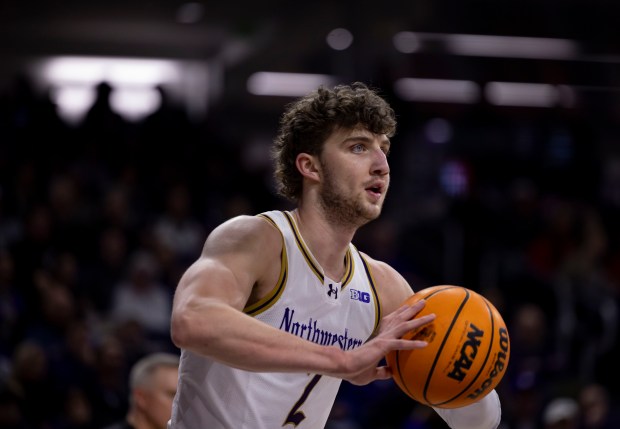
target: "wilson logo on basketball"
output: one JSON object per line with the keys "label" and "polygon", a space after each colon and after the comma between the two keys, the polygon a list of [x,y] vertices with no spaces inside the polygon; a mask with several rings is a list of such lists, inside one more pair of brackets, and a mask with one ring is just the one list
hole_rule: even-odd
{"label": "wilson logo on basketball", "polygon": [[502,374],[505,370],[508,356],[509,346],[509,338],[507,329],[501,327],[499,331],[500,340],[499,343],[501,351],[498,354],[488,378],[481,384],[480,388],[477,389],[468,396],[473,399],[477,398],[494,384],[494,379]]}
{"label": "wilson logo on basketball", "polygon": [[469,331],[467,334],[467,341],[462,345],[459,358],[454,363],[452,370],[447,374],[447,376],[460,382],[464,379],[473,362],[476,357],[481,340],[485,332],[478,328],[472,323],[469,323]]}

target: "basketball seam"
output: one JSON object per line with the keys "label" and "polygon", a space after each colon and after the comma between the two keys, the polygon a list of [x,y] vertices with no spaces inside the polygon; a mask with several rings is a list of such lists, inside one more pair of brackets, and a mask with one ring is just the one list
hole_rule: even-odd
{"label": "basketball seam", "polygon": [[489,304],[486,299],[483,299],[484,303],[488,310],[491,321],[491,337],[489,342],[489,346],[483,363],[480,368],[478,372],[475,376],[465,388],[455,396],[449,400],[433,405],[445,405],[454,400],[458,398],[472,386],[478,379],[482,373],[485,368],[492,350],[493,348],[493,342],[495,334],[495,319],[491,310]]}
{"label": "basketball seam", "polygon": [[[403,388],[410,397],[418,402],[419,399],[415,397],[409,389],[409,388],[402,378],[401,374],[400,359],[400,354],[401,350],[397,350],[395,354],[396,364],[397,369],[398,377],[400,381],[399,385]],[[454,286],[447,286],[443,288],[435,291],[423,299],[427,299],[440,292],[450,289],[454,288]]]}
{"label": "basketball seam", "polygon": [[[460,305],[457,311],[453,317],[449,327],[446,333],[438,350],[426,380],[423,392],[424,399],[428,404],[432,405],[436,405],[445,404],[446,402],[436,404],[431,402],[427,397],[427,393],[431,379],[432,378],[438,361],[441,356],[443,349],[452,330],[458,318],[470,296],[469,290],[465,289],[466,295]],[[446,289],[442,289],[442,291]]]}

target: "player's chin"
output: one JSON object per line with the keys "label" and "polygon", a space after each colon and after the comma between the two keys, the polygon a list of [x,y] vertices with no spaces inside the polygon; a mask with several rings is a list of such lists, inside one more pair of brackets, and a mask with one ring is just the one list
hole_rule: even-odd
{"label": "player's chin", "polygon": [[383,205],[382,201],[378,202],[370,202],[366,201],[358,206],[357,210],[358,214],[361,224],[365,224],[378,218],[381,214]]}
{"label": "player's chin", "polygon": [[383,200],[378,201],[380,202],[369,204],[368,208],[367,209],[368,216],[370,220],[373,220],[379,217],[382,211],[383,207]]}
{"label": "player's chin", "polygon": [[365,224],[372,221],[376,219],[380,216],[381,210],[380,206],[379,208],[366,207],[364,210],[359,213],[359,217],[361,224]]}

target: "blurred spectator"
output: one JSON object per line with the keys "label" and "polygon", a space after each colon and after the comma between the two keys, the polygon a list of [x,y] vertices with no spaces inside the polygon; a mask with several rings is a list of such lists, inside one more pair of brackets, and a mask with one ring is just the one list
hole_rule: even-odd
{"label": "blurred spectator", "polygon": [[50,178],[47,191],[48,205],[53,224],[52,235],[53,244],[56,249],[63,250],[85,254],[91,250],[89,245],[87,225],[93,217],[86,195],[83,195],[75,177],[69,174],[58,174]]}
{"label": "blurred spectator", "polygon": [[134,364],[129,375],[129,410],[124,419],[105,429],[166,429],[168,421],[171,416],[173,399],[176,393],[178,374],[179,357],[175,354],[163,353],[153,353],[145,356]]}
{"label": "blurred spectator", "polygon": [[603,385],[596,383],[591,383],[586,385],[580,390],[578,399],[581,412],[581,429],[615,429],[620,427],[620,410],[613,406],[608,390]]}
{"label": "blurred spectator", "polygon": [[136,323],[143,329],[148,339],[166,345],[170,343],[169,335],[170,319],[172,304],[172,288],[160,282],[159,277],[159,268],[153,255],[146,250],[139,250],[130,256],[129,266],[126,275],[118,284],[114,285],[114,293],[109,315],[110,322],[116,329],[120,329],[124,326]]}
{"label": "blurred spectator", "polygon": [[125,235],[126,239],[130,245],[135,245],[140,231],[140,213],[138,210],[140,206],[136,204],[139,198],[135,183],[131,183],[136,179],[132,177],[133,171],[126,171],[129,176],[124,178],[125,181],[119,181],[114,184],[105,190],[102,196],[101,207],[100,213],[98,213],[97,226],[98,233],[110,228],[117,228]]}
{"label": "blurred spectator", "polygon": [[76,386],[72,386],[67,388],[63,396],[64,402],[59,416],[53,424],[54,429],[96,429],[93,413],[93,408],[89,398],[84,390]]}
{"label": "blurred spectator", "polygon": [[103,316],[107,316],[111,306],[114,293],[114,287],[119,284],[126,274],[128,265],[127,261],[130,245],[126,236],[121,228],[113,226],[102,230],[97,237],[97,252],[95,257],[82,267],[85,272],[86,282],[89,286],[86,292],[93,304],[96,311]]}
{"label": "blurred spectator", "polygon": [[178,184],[169,188],[164,195],[165,200],[163,213],[155,220],[154,229],[154,234],[159,244],[172,251],[176,261],[184,265],[183,269],[194,259],[196,254],[199,254],[206,237],[204,228],[193,215],[192,199],[192,195],[187,185],[183,184]]}
{"label": "blurred spectator", "polygon": [[[62,154],[66,154],[65,140],[67,128],[58,115],[55,104],[50,100],[49,93],[36,88],[30,76],[24,72],[20,72],[15,76],[4,101],[4,111],[0,111],[8,123],[10,133],[3,133],[4,138],[0,140],[7,140],[11,143],[8,147],[12,159],[21,161],[28,160],[36,160],[39,167],[47,169],[57,165],[56,163],[62,160]],[[8,167],[11,172],[14,166],[3,164],[7,161],[3,158],[0,162],[0,167]],[[46,144],[51,135],[55,135],[55,145]]]}
{"label": "blurred spectator", "polygon": [[136,157],[148,152],[150,159],[156,161],[140,165],[144,172],[151,176],[160,176],[164,171],[182,169],[188,160],[192,159],[194,148],[192,142],[196,138],[194,125],[190,120],[185,109],[169,92],[163,85],[158,85],[156,89],[160,97],[160,104],[157,110],[143,119],[138,126],[139,136]]}
{"label": "blurred spectator", "polygon": [[7,194],[8,191],[2,187],[2,183],[0,181],[0,248],[10,248],[17,240],[21,239],[22,231],[22,223],[14,211],[17,207],[11,207]]}
{"label": "blurred spectator", "polygon": [[542,208],[544,226],[528,245],[527,253],[530,264],[535,273],[545,279],[552,279],[555,273],[563,263],[568,255],[573,252],[576,246],[577,209],[571,201],[557,197],[547,198]]}
{"label": "blurred spectator", "polygon": [[45,427],[46,423],[52,421],[56,416],[61,407],[58,393],[49,375],[49,361],[43,348],[35,342],[29,341],[24,341],[17,346],[14,354],[9,384],[14,387],[14,391],[20,401],[19,405],[23,413],[23,418],[27,427],[37,429]]}
{"label": "blurred spectator", "polygon": [[[36,307],[37,297],[34,274],[38,269],[44,265],[44,261],[53,253],[52,235],[53,231],[53,222],[49,208],[45,205],[41,203],[30,208],[24,215],[25,219],[24,237],[13,245],[10,250],[13,256],[15,272],[15,282],[26,302],[26,311],[31,312]],[[34,316],[29,314],[28,317]]]}
{"label": "blurred spectator", "polygon": [[0,362],[4,359],[10,359],[12,352],[17,344],[23,336],[24,325],[25,323],[24,316],[25,304],[22,296],[15,283],[14,274],[14,262],[12,254],[5,249],[0,248]]}
{"label": "blurred spectator", "polygon": [[94,102],[88,110],[86,115],[83,120],[82,127],[91,131],[95,134],[98,132],[109,131],[113,131],[123,132],[121,125],[125,122],[122,118],[111,106],[111,99],[114,89],[108,82],[103,81],[96,85],[96,97]]}
{"label": "blurred spectator", "polygon": [[35,274],[38,296],[38,306],[37,317],[32,319],[29,327],[25,334],[26,338],[34,340],[43,347],[49,357],[55,356],[62,347],[66,333],[79,314],[74,295],[66,285],[57,281],[50,273],[43,269],[39,269]]}
{"label": "blurred spectator", "polygon": [[549,328],[551,322],[545,310],[537,304],[529,303],[517,306],[509,328],[511,339],[511,353],[508,371],[513,381],[524,379],[550,380],[558,370],[556,351],[556,345],[553,340],[553,332]]}
{"label": "blurred spectator", "polygon": [[[521,372],[506,374],[505,381],[500,382],[499,389],[502,393],[502,429],[538,429],[542,427],[542,413],[549,394],[547,382],[541,379],[538,374],[532,371],[521,371]],[[510,369],[511,363],[508,364]],[[514,351],[514,347],[510,347]]]}
{"label": "blurred spectator", "polygon": [[543,415],[544,429],[578,429],[579,419],[579,407],[577,401],[571,398],[565,397],[558,397],[547,404],[544,409]]}
{"label": "blurred spectator", "polygon": [[94,102],[87,112],[82,122],[79,127],[80,137],[86,144],[86,148],[91,145],[95,145],[100,161],[104,162],[108,167],[112,174],[118,172],[126,162],[125,154],[127,149],[127,143],[131,136],[129,132],[129,125],[122,116],[115,112],[111,105],[111,100],[114,89],[108,82],[102,81],[96,87],[96,97]]}
{"label": "blurred spectator", "polygon": [[30,210],[43,202],[44,196],[45,182],[48,178],[33,159],[26,159],[12,167],[16,171],[5,179],[4,191],[7,195],[7,207],[14,215],[18,216],[22,225],[22,235],[25,231],[24,220]]}
{"label": "blurred spectator", "polygon": [[6,429],[29,429],[29,426],[24,416],[23,403],[13,386],[9,386],[9,381],[2,379],[0,382],[0,427]]}
{"label": "blurred spectator", "polygon": [[116,421],[123,418],[128,408],[128,391],[126,382],[128,374],[129,363],[121,343],[112,333],[103,337],[95,349],[95,381],[89,392],[93,406],[93,419],[95,426],[99,428],[111,424]]}

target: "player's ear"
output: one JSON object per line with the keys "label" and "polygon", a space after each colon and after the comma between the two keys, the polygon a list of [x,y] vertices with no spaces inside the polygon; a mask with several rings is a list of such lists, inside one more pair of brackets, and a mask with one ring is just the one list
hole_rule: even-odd
{"label": "player's ear", "polygon": [[298,153],[296,160],[296,166],[299,172],[305,177],[311,180],[320,181],[320,172],[319,168],[318,157],[305,153]]}

